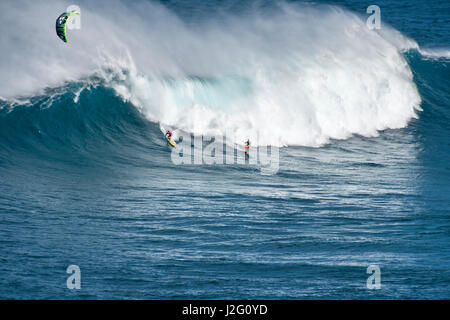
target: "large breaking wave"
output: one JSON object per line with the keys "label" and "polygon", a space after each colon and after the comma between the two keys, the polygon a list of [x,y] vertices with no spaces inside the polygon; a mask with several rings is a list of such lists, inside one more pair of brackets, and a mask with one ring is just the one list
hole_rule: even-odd
{"label": "large breaking wave", "polygon": [[[63,43],[54,35],[54,20],[70,3],[49,1],[37,4],[0,3],[1,18],[9,27],[2,31],[0,73],[1,80],[0,95],[9,100],[43,94],[45,89],[64,86],[71,82],[83,82],[82,90],[98,84],[114,89],[119,98],[132,103],[149,121],[164,123],[193,133],[218,136],[232,132],[239,143],[248,137],[256,144],[281,146],[290,145],[320,146],[332,139],[345,139],[354,134],[374,137],[383,129],[405,127],[420,108],[421,100],[409,66],[402,53],[410,48],[418,49],[418,45],[387,25],[378,31],[368,30],[362,16],[334,6],[280,4],[266,10],[257,6],[240,14],[223,13],[211,18],[187,23],[160,4],[144,2],[125,5],[120,2],[90,3],[80,4],[82,12],[82,29],[71,31],[69,45]],[[28,17],[29,25],[21,23],[23,17]],[[75,94],[75,103],[81,91]]]}

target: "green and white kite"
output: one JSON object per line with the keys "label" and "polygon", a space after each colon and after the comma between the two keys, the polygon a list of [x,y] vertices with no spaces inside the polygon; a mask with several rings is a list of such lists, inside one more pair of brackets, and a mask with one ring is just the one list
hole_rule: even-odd
{"label": "green and white kite", "polygon": [[74,15],[79,15],[80,17],[80,12],[76,11],[72,11],[70,12],[65,12],[58,17],[56,21],[56,32],[59,38],[65,42],[66,43],[68,42],[67,37],[67,24],[70,18]]}

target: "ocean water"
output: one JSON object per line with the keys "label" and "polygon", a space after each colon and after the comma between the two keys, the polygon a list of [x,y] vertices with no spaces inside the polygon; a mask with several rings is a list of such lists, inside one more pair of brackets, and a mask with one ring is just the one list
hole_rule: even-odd
{"label": "ocean water", "polygon": [[[60,41],[54,31],[55,20],[71,1],[2,1],[0,5],[0,230],[0,299],[450,299],[450,2],[446,1],[287,1],[77,1],[81,11],[81,29],[68,30],[69,44]],[[177,164],[178,150],[168,147],[160,127],[173,128],[186,154],[192,141],[195,153],[209,143],[196,144],[197,139],[215,137],[215,156],[219,156],[220,138],[226,135],[228,146],[240,145],[235,156],[243,159],[242,143],[250,137],[253,151],[271,145],[273,170],[265,173],[260,162],[233,164]],[[381,8],[381,29],[371,30],[366,26],[367,6],[374,4]],[[66,288],[69,265],[78,265],[81,271],[81,290]],[[367,289],[369,264],[380,268],[380,289]],[[19,23],[26,16],[28,24]]]}

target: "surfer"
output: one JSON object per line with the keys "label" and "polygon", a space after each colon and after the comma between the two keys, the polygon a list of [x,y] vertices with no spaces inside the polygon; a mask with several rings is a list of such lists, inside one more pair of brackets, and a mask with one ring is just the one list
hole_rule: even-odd
{"label": "surfer", "polygon": [[246,141],[244,146],[245,150],[245,158],[248,159],[249,157],[249,155],[250,141],[248,138],[247,141]]}
{"label": "surfer", "polygon": [[248,138],[246,142],[245,143],[245,147],[247,153],[248,151],[248,150],[250,147],[250,141]]}
{"label": "surfer", "polygon": [[173,147],[177,146],[176,145],[176,142],[174,141],[172,137],[173,137],[173,133],[169,130],[168,129],[165,135],[166,138],[169,144]]}

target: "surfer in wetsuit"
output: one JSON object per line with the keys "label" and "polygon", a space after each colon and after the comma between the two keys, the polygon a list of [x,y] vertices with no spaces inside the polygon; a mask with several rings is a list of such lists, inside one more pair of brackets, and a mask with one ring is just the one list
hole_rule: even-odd
{"label": "surfer in wetsuit", "polygon": [[246,158],[247,157],[250,155],[248,154],[250,146],[250,141],[248,138],[246,142],[245,143],[245,147],[244,145],[245,151]]}
{"label": "surfer in wetsuit", "polygon": [[166,137],[169,139],[173,138],[172,137],[172,132],[168,130],[166,133]]}

